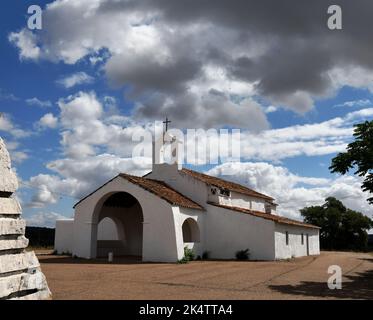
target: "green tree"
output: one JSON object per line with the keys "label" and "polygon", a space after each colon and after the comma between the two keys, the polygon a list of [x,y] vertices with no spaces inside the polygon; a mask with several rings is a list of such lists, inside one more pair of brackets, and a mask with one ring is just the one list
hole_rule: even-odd
{"label": "green tree", "polygon": [[[373,121],[367,121],[363,123],[355,126],[354,135],[355,141],[349,144],[347,148],[347,152],[340,153],[333,159],[330,168],[331,172],[345,174],[353,168],[357,170],[353,173],[365,178],[362,185],[362,189],[372,194],[373,192]],[[369,197],[368,202],[373,205],[373,197]]]}
{"label": "green tree", "polygon": [[301,212],[305,222],[319,226],[321,228],[320,233],[320,242],[321,248],[331,250],[335,249],[340,250],[344,249],[355,250],[366,250],[368,238],[367,232],[373,225],[373,221],[359,212],[354,211],[345,207],[342,202],[333,197],[330,197],[325,200],[325,204],[321,206],[315,206],[303,208]]}

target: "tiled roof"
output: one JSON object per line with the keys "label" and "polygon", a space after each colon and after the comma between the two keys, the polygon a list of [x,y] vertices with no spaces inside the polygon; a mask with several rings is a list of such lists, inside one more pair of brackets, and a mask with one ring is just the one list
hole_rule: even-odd
{"label": "tiled roof", "polygon": [[171,204],[193,209],[204,210],[204,208],[190,199],[184,196],[169,186],[165,183],[161,181],[139,177],[122,173],[110,180],[100,187],[82,199],[74,205],[74,208],[79,204],[112,181],[118,177],[125,179],[130,182],[137,185],[146,190],[150,192]]}
{"label": "tiled roof", "polygon": [[255,211],[247,209],[237,207],[233,207],[214,203],[210,202],[208,202],[208,204],[214,206],[219,207],[230,210],[246,214],[250,214],[250,215],[273,221],[277,223],[291,225],[305,227],[317,229],[320,229],[320,227],[302,222],[275,215],[269,214],[267,214],[263,212]]}
{"label": "tiled roof", "polygon": [[165,183],[161,181],[140,177],[130,175],[122,173],[119,176],[127,180],[132,183],[137,185],[161,198],[169,203],[173,205],[177,205],[183,207],[194,209],[204,210],[204,208],[195,202],[188,198],[183,195],[172,188]]}
{"label": "tiled roof", "polygon": [[268,200],[272,202],[274,199],[268,196],[236,183],[228,181],[191,170],[183,168],[181,172],[189,175],[207,184],[215,186],[221,188],[227,189],[231,191],[243,194]]}

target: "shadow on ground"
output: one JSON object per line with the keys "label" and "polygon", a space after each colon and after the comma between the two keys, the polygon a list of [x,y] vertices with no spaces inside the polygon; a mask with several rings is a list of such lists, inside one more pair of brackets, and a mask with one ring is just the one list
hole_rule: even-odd
{"label": "shadow on ground", "polygon": [[[342,289],[338,290],[338,289],[333,290],[329,289],[326,282],[310,282],[304,281],[297,285],[270,285],[269,288],[273,290],[284,294],[308,297],[330,298],[345,299],[356,299],[373,300],[373,270],[367,270],[369,271],[355,273],[354,275],[348,275],[344,276],[344,280],[342,283]],[[362,259],[360,260],[368,261],[373,263],[373,259]]]}

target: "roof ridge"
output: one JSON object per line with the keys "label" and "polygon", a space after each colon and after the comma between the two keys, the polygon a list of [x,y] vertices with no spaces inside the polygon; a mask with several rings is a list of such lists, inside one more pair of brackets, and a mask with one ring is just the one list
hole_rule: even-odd
{"label": "roof ridge", "polygon": [[173,205],[177,205],[179,206],[188,208],[205,210],[205,208],[199,204],[188,197],[184,195],[169,185],[165,182],[160,180],[153,179],[136,176],[124,173],[120,173],[119,176],[129,181],[132,183],[136,183],[136,181],[130,181],[133,180],[140,180],[154,182],[158,184],[163,186],[165,188],[170,190],[178,196],[186,200],[191,203],[189,204],[184,204],[179,202],[179,203],[163,195],[144,185],[142,185],[136,184],[138,185],[149,192],[153,193],[154,194]]}
{"label": "roof ridge", "polygon": [[265,219],[274,221],[275,222],[284,224],[295,225],[312,228],[319,229],[320,229],[320,227],[310,224],[293,219],[288,218],[280,216],[268,214],[263,212],[252,210],[245,208],[223,205],[211,202],[206,202],[210,205],[211,205],[225,209],[243,213],[251,214],[251,215]]}

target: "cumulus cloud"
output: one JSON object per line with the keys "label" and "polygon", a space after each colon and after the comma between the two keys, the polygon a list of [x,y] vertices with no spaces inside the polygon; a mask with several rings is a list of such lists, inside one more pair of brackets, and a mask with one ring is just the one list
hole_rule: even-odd
{"label": "cumulus cloud", "polygon": [[41,55],[41,50],[37,43],[37,37],[30,31],[26,29],[23,29],[19,32],[13,32],[9,34],[8,39],[14,45],[19,48],[19,55],[21,60],[25,59],[29,59],[38,60]]}
{"label": "cumulus cloud", "polygon": [[[373,8],[373,4],[365,0],[359,7],[347,0],[340,0],[338,4],[343,8],[343,32],[332,32],[326,28],[328,4],[321,0],[304,3],[295,3],[291,0],[237,1],[232,5],[222,0],[211,3],[194,0],[188,1],[188,7],[180,2],[157,0],[133,0],[125,1],[103,0],[58,0],[47,5],[43,15],[43,33],[32,33],[25,29],[10,34],[8,39],[18,47],[22,59],[47,59],[72,64],[86,58],[93,63],[100,61],[110,83],[118,87],[125,87],[126,98],[137,103],[136,114],[139,118],[158,119],[168,114],[179,124],[192,123],[196,126],[244,126],[247,119],[246,129],[266,128],[265,115],[254,103],[240,105],[238,101],[258,95],[269,101],[275,108],[282,107],[301,113],[311,110],[315,100],[331,96],[344,85],[367,88],[372,91],[371,78],[373,70],[373,64],[369,54],[372,50],[372,23],[369,15]],[[209,94],[215,90],[222,93],[221,98]],[[220,117],[213,115],[212,103]],[[74,79],[67,87],[76,84]]]}
{"label": "cumulus cloud", "polygon": [[16,141],[6,141],[7,150],[9,151],[12,162],[15,163],[19,164],[28,159],[29,158],[28,154],[24,151],[19,150],[19,143]]}
{"label": "cumulus cloud", "polygon": [[343,176],[329,179],[299,176],[292,173],[286,168],[281,166],[277,166],[267,163],[259,162],[255,163],[251,162],[241,163],[228,163],[220,165],[208,171],[208,174],[222,177],[240,183],[274,197],[277,204],[279,204],[278,213],[291,218],[301,219],[299,210],[307,206],[321,205],[328,196],[335,197],[340,200],[349,208],[362,212],[368,216],[372,217],[373,210],[366,200],[370,195],[361,190],[362,179],[351,176]]}
{"label": "cumulus cloud", "polygon": [[15,138],[23,138],[27,137],[31,135],[31,132],[22,129],[13,123],[11,118],[8,114],[0,113],[0,131],[3,131],[9,134]]}
{"label": "cumulus cloud", "polygon": [[39,99],[35,97],[26,100],[26,103],[31,106],[46,107],[51,107],[52,105],[52,103],[48,100],[44,101]]}
{"label": "cumulus cloud", "polygon": [[58,104],[60,111],[58,118],[52,115],[43,117],[39,124],[44,123],[45,126],[57,125],[57,119],[60,125],[61,145],[65,157],[48,163],[47,167],[53,174],[42,174],[32,177],[28,182],[36,191],[28,206],[39,208],[49,204],[58,203],[61,194],[72,197],[77,199],[92,191],[103,183],[121,172],[125,172],[140,175],[147,173],[151,167],[151,157],[132,158],[132,149],[138,142],[132,141],[132,134],[145,132],[146,128],[119,114],[112,114],[112,108],[116,101],[109,97],[98,98],[94,92],[78,92],[78,93],[59,100]]}
{"label": "cumulus cloud", "polygon": [[64,87],[64,88],[69,89],[76,86],[84,84],[89,84],[93,82],[94,78],[84,72],[78,72],[64,77],[57,80],[56,83]]}
{"label": "cumulus cloud", "polygon": [[40,174],[31,178],[28,183],[37,190],[28,206],[35,208],[41,208],[49,204],[54,204],[58,202],[61,196],[68,196],[77,200],[88,194],[107,181],[122,172],[124,172],[140,176],[145,174],[151,170],[151,159],[138,159],[122,158],[114,155],[106,154],[102,154],[83,159],[62,159],[50,162],[47,166],[55,175],[45,174]]}
{"label": "cumulus cloud", "polygon": [[[248,160],[279,162],[284,159],[300,156],[320,156],[344,151],[348,143],[351,141],[353,132],[353,124],[361,122],[366,120],[373,119],[373,108],[367,108],[351,112],[342,117],[334,118],[323,122],[300,125],[295,125],[282,128],[265,130],[258,132],[253,132],[246,130],[241,130],[240,139],[237,143],[240,143],[241,159]],[[217,146],[219,137],[213,138],[212,143]]]}
{"label": "cumulus cloud", "polygon": [[[64,157],[47,163],[47,167],[52,173],[34,176],[28,181],[32,186],[38,189],[29,206],[38,207],[59,202],[59,193],[76,198],[80,198],[120,172],[124,172],[140,175],[147,173],[151,168],[151,144],[145,145],[149,153],[137,158],[132,158],[133,148],[139,143],[133,140],[134,135],[145,136],[153,128],[151,123],[141,123],[113,111],[116,102],[113,98],[107,97],[99,98],[95,92],[82,92],[60,99],[57,104],[60,110],[58,118],[61,140],[61,147]],[[241,147],[241,160],[246,161],[265,161],[278,164],[281,160],[298,156],[316,156],[332,154],[339,151],[344,151],[352,136],[354,123],[373,117],[373,107],[350,112],[343,117],[334,118],[320,123],[298,125],[277,129],[268,129],[260,132],[242,131],[240,139]],[[304,183],[317,188],[327,180],[291,176],[293,185]],[[56,120],[57,116],[52,116],[51,121],[53,126]],[[286,172],[281,175],[287,178],[283,181],[289,181]],[[342,185],[347,191],[347,182]],[[213,145],[218,145],[218,141],[213,141]]]}
{"label": "cumulus cloud", "polygon": [[60,110],[60,120],[62,128],[62,144],[66,156],[73,158],[82,158],[96,154],[105,150],[110,153],[114,153],[123,157],[131,157],[133,147],[138,143],[131,140],[135,132],[139,133],[144,132],[147,128],[142,126],[137,122],[128,117],[113,113],[113,99],[106,97],[101,101],[94,92],[80,92],[64,99],[60,99],[58,103]]}
{"label": "cumulus cloud", "polygon": [[42,117],[40,119],[37,123],[37,127],[41,128],[39,129],[44,129],[48,128],[53,129],[57,127],[58,123],[58,118],[56,117],[51,113],[47,113]]}

